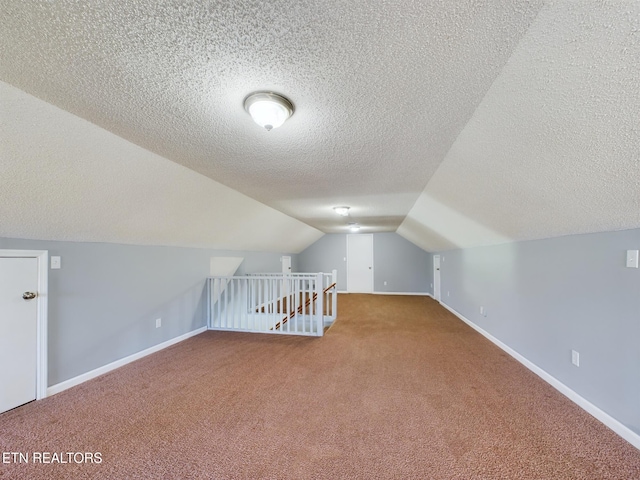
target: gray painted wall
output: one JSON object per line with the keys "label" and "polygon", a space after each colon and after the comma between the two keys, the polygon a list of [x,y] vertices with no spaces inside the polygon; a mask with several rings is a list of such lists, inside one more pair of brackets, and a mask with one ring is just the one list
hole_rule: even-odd
{"label": "gray painted wall", "polygon": [[336,269],[337,271],[337,287],[339,291],[346,291],[346,235],[342,234],[326,234],[298,255],[298,272],[324,272],[329,273]]}
{"label": "gray painted wall", "polygon": [[[373,237],[374,259],[374,292],[385,292],[428,293],[431,280],[431,269],[432,255],[426,252],[395,233],[375,233]],[[347,254],[346,243],[347,234],[327,234],[298,255],[298,264],[300,271],[313,272],[330,272],[334,269],[338,270],[338,290],[345,291],[347,286],[346,269],[346,258]]]}
{"label": "gray painted wall", "polygon": [[[379,233],[373,235],[374,259],[374,292],[411,292],[428,293],[431,280],[430,269],[431,255],[395,233]],[[386,280],[387,286],[383,285]]]}
{"label": "gray painted wall", "polygon": [[[49,386],[56,384],[201,327],[206,323],[204,280],[208,276],[211,256],[239,256],[246,257],[237,274],[271,271],[281,271],[280,254],[213,250],[207,249],[27,240],[0,238],[0,249],[48,250],[50,256],[61,255],[62,269],[49,271],[49,337],[48,342]],[[162,328],[155,329],[155,318],[162,318]],[[292,255],[292,263],[297,262],[296,255]]]}
{"label": "gray painted wall", "polygon": [[[625,231],[572,236],[444,252],[441,267],[442,301],[544,370],[636,433],[640,435],[640,269],[625,268],[626,249],[640,249],[640,229]],[[580,353],[580,367],[571,364],[571,349]],[[479,306],[487,308],[487,317],[479,315]]]}

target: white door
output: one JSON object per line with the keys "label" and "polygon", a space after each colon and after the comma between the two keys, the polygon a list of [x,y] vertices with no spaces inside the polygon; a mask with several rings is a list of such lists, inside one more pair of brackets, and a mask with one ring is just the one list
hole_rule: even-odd
{"label": "white door", "polygon": [[[282,272],[285,276],[292,273],[291,264],[291,256],[282,256]],[[283,279],[282,292],[282,296],[285,296],[289,294],[289,292],[293,290],[292,279],[288,277],[284,278]]]}
{"label": "white door", "polygon": [[435,300],[440,301],[441,297],[441,291],[440,268],[440,255],[433,255],[433,274],[434,296]]}
{"label": "white door", "polygon": [[373,293],[373,236],[370,234],[349,234],[347,237],[347,291],[353,293]]}
{"label": "white door", "polygon": [[38,258],[0,258],[0,365],[4,366],[0,370],[0,413],[36,399],[37,383],[37,302],[36,298],[38,291]]}
{"label": "white door", "polygon": [[291,257],[289,256],[283,256],[282,259],[282,273],[286,274],[290,274],[291,272]]}

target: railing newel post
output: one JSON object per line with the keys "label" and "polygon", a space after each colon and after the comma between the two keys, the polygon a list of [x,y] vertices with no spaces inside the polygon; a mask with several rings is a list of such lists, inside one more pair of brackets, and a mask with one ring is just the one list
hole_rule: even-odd
{"label": "railing newel post", "polygon": [[332,283],[331,283],[333,286],[332,299],[331,316],[332,320],[335,320],[337,316],[337,271],[335,268],[332,272]]}

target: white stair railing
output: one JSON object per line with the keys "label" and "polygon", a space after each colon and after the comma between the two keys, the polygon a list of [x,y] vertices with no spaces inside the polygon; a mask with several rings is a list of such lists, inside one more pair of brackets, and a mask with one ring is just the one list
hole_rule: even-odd
{"label": "white stair railing", "polygon": [[281,274],[223,277],[209,277],[207,301],[208,305],[208,328],[214,330],[226,330],[281,334],[322,336],[324,331],[324,320],[323,316],[325,299],[323,292],[324,274],[290,275]]}
{"label": "white stair railing", "polygon": [[[325,326],[330,326],[337,317],[337,270],[333,269],[332,273],[322,273],[323,278],[322,287],[324,294],[323,304],[324,306],[324,322]],[[293,283],[299,278],[304,278],[317,275],[314,273],[288,273],[283,275],[282,273],[252,273],[246,275],[251,277],[266,278],[277,278],[282,279],[284,286],[283,290],[285,295],[288,289],[293,288]]]}

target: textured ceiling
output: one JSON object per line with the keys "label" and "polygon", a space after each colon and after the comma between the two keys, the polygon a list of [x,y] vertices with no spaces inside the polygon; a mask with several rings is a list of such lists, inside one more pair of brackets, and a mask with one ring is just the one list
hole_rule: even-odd
{"label": "textured ceiling", "polygon": [[298,252],[322,236],[321,232],[193,171],[150,152],[67,112],[35,98],[0,81],[0,146],[0,236],[22,238],[204,247],[253,251]]}
{"label": "textured ceiling", "polygon": [[[428,251],[570,234],[640,227],[640,2],[635,0],[601,1],[344,1],[304,2],[224,1],[46,1],[0,0],[0,80],[18,88],[2,85],[0,235],[298,252],[322,233],[344,231],[347,221],[361,222],[364,231],[394,230]],[[279,129],[267,132],[256,126],[242,108],[242,100],[251,91],[267,89],[285,94],[297,105],[295,115]],[[336,217],[332,205],[351,205],[351,218]]]}
{"label": "textured ceiling", "polygon": [[[203,174],[325,232],[344,230],[347,221],[359,221],[367,231],[394,231],[407,214],[540,9],[541,1],[350,1],[338,0],[290,2],[235,1],[48,1],[0,0],[0,79],[164,157]],[[242,100],[251,91],[269,89],[285,94],[297,105],[295,115],[281,128],[267,133],[256,126],[242,108]],[[330,207],[345,204],[352,206],[351,219],[336,218]]]}
{"label": "textured ceiling", "polygon": [[579,2],[548,2],[539,14],[423,192],[398,232],[423,248],[431,251],[553,236],[640,227],[640,1],[583,1]]}

